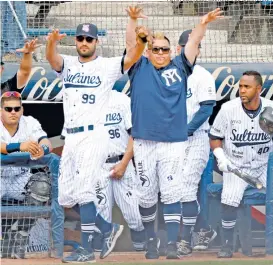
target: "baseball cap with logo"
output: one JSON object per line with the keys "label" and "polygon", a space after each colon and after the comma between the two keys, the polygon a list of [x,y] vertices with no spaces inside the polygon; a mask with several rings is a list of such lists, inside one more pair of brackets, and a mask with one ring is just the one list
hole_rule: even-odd
{"label": "baseball cap with logo", "polygon": [[83,23],[85,24],[79,24],[77,27],[76,32],[76,36],[87,36],[97,39],[98,37],[98,29],[96,25],[88,23]]}
{"label": "baseball cap with logo", "polygon": [[[183,32],[180,36],[178,43],[180,46],[185,46],[188,41],[189,35],[191,34],[192,30],[187,30]],[[201,44],[199,44],[199,48],[201,48]]]}

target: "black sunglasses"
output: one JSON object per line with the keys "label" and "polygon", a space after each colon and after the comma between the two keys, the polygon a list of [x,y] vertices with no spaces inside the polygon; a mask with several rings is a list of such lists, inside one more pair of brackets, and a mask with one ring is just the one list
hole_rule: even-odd
{"label": "black sunglasses", "polygon": [[152,53],[157,54],[160,52],[161,49],[163,54],[168,54],[170,50],[170,48],[168,47],[153,47],[152,49]]}
{"label": "black sunglasses", "polygon": [[94,39],[94,38],[88,36],[84,37],[86,36],[76,36],[76,40],[79,42],[83,42],[85,39],[87,43],[92,43]]}
{"label": "black sunglasses", "polygon": [[18,107],[4,107],[4,110],[7,112],[12,112],[14,109],[15,112],[19,112],[21,110],[21,106],[16,106]]}

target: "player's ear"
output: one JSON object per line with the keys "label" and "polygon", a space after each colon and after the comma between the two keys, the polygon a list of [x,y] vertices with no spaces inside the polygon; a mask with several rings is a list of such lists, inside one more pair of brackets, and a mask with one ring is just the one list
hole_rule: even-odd
{"label": "player's ear", "polygon": [[97,44],[99,44],[99,40],[97,38],[96,43]]}

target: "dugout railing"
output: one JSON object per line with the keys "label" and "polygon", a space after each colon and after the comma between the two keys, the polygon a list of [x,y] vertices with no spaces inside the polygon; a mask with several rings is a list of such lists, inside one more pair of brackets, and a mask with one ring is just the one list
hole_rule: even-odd
{"label": "dugout railing", "polygon": [[[44,168],[48,168],[51,179],[51,197],[50,202],[43,205],[26,205],[23,201],[19,202],[15,200],[10,200],[7,198],[2,198],[1,203],[1,226],[3,239],[7,239],[6,230],[3,226],[8,222],[4,222],[4,220],[12,220],[13,224],[15,220],[20,220],[22,224],[32,223],[33,224],[40,218],[44,218],[49,220],[49,229],[48,233],[49,241],[48,239],[49,245],[47,249],[49,256],[58,257],[62,257],[64,244],[64,210],[58,203],[57,197],[58,195],[58,174],[60,157],[52,153],[45,156],[37,160],[30,160],[30,153],[25,153],[17,153],[6,155],[1,154],[1,167],[17,167],[30,168],[33,170]],[[12,243],[8,242],[5,247],[5,251],[10,251],[9,246]],[[8,253],[2,253],[2,256],[8,256]]]}

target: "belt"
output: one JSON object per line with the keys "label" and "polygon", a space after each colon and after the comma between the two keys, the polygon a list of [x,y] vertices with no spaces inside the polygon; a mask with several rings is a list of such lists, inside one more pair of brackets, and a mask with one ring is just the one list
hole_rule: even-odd
{"label": "belt", "polygon": [[[85,127],[83,126],[79,126],[81,127],[67,128],[66,127],[66,132],[69,134],[73,134],[81,132],[84,132],[85,131]],[[87,129],[88,131],[92,131],[94,128],[94,126],[92,125],[88,125]]]}
{"label": "belt", "polygon": [[119,156],[109,157],[108,157],[105,163],[115,163],[121,161],[124,155],[117,155]]}

